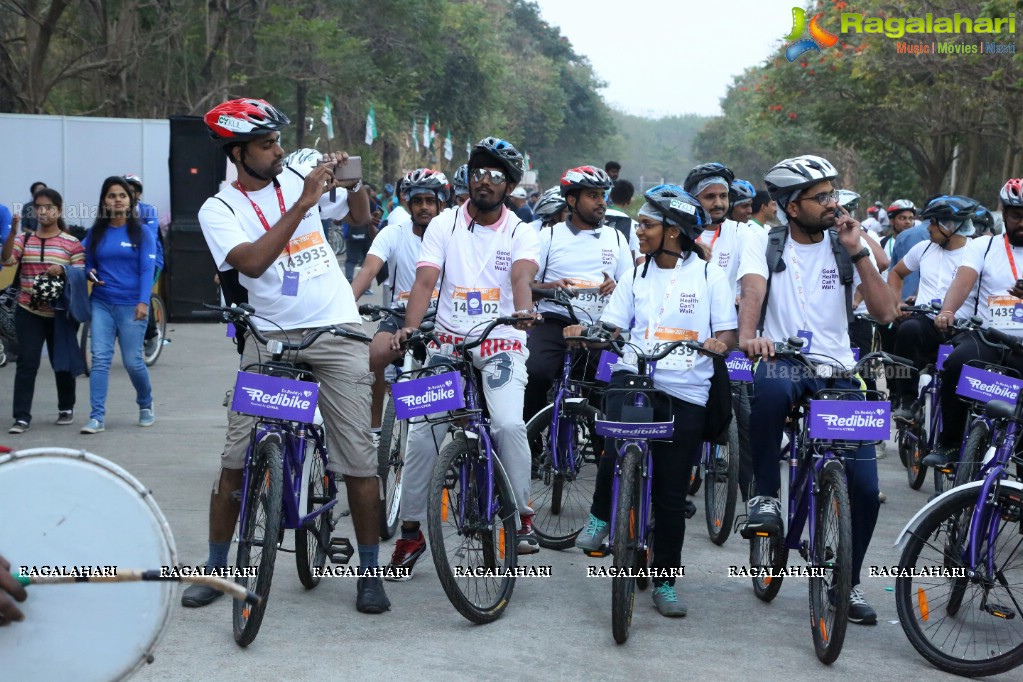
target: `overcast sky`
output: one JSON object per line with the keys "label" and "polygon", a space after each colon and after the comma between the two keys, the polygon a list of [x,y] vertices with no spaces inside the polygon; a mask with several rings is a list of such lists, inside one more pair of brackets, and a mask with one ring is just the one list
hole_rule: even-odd
{"label": "overcast sky", "polygon": [[591,0],[584,2],[569,0],[536,0],[545,21],[559,27],[578,53],[588,58],[599,78],[608,84],[603,93],[606,101],[615,108],[633,114],[653,117],[687,114],[716,115],[721,114],[719,104],[734,76],[763,61],[791,30],[793,6],[802,6],[802,0],[682,0]]}

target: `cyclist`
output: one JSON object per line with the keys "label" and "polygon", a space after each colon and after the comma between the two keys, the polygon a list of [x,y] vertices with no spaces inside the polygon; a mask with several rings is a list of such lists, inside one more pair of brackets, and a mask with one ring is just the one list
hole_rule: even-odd
{"label": "cyclist", "polygon": [[566,200],[561,194],[561,187],[555,186],[545,191],[536,205],[534,212],[538,219],[531,224],[538,230],[556,225],[565,221],[568,215]]}
{"label": "cyclist", "polygon": [[[425,234],[406,315],[406,325],[392,339],[392,348],[398,352],[410,333],[419,327],[435,289],[439,289],[436,331],[441,343],[459,343],[476,328],[500,316],[522,317],[521,327],[528,327],[533,321],[531,285],[538,269],[539,251],[537,232],[504,207],[504,201],[523,176],[523,156],[510,142],[487,136],[471,149],[468,164],[470,200],[454,211],[446,211],[435,219]],[[540,551],[532,524],[534,511],[529,507],[531,459],[522,413],[525,384],[526,336],[522,329],[498,326],[472,354],[474,365],[483,372],[482,386],[498,451],[512,486],[519,511],[518,550],[522,555]],[[423,521],[426,517],[427,486],[436,456],[431,444],[428,424],[411,424],[406,450],[400,506],[404,521]],[[416,551],[400,564],[408,568],[426,547],[420,534]]]}
{"label": "cyclist", "polygon": [[[1020,267],[1023,262],[1023,179],[1014,178],[1007,181],[1000,192],[1005,231],[1004,235],[980,237],[969,241],[959,268],[944,298],[941,309],[933,322],[940,331],[948,330],[957,315],[980,316],[985,323],[1015,336],[1023,336],[1023,324],[1014,312],[1023,301],[1023,287],[1020,281]],[[955,348],[944,363],[941,401],[943,424],[938,446],[921,461],[927,466],[944,467],[957,460],[967,417],[967,405],[958,398],[956,391],[963,365],[973,359],[1002,364],[1017,370],[1023,370],[1023,359],[1015,355],[1004,356],[1000,348],[986,344],[975,333],[966,332],[958,335],[954,341]],[[947,203],[959,209],[945,220],[971,223],[976,210],[976,203],[970,204],[961,197],[947,197]]]}
{"label": "cyclist", "polygon": [[[153,285],[155,287],[165,267],[163,241],[158,220],[158,212],[155,206],[141,201],[143,189],[141,177],[130,173],[123,176],[135,193],[138,215],[143,227],[151,233],[156,245],[156,258]],[[143,344],[143,354],[150,357],[156,349],[154,344],[159,343],[156,317],[150,312]]]}
{"label": "cyclist", "polygon": [[777,205],[766,190],[758,190],[751,204],[751,208],[752,212],[748,222],[752,226],[762,228],[769,228],[772,222],[776,220],[777,212]]}
{"label": "cyclist", "polygon": [[[921,218],[929,221],[929,241],[917,243],[888,274],[888,283],[896,300],[900,300],[904,280],[912,272],[920,272],[919,292],[906,303],[918,302],[922,305],[936,304],[940,306],[965,254],[969,238],[974,234],[974,226],[970,220],[955,219],[956,214],[962,212],[962,203],[950,197],[939,197],[928,204],[921,213]],[[894,352],[902,357],[911,358],[918,369],[936,361],[938,349],[944,336],[933,324],[933,315],[920,313],[902,313],[896,332]],[[911,406],[917,395],[916,380],[908,378],[893,378],[891,385],[892,419],[912,419]],[[893,227],[898,224],[907,213],[889,211]],[[961,309],[956,315],[965,318],[967,312]]]}
{"label": "cyclist", "polygon": [[976,237],[988,235],[997,235],[999,232],[996,227],[995,218],[987,208],[983,206],[978,206],[972,219],[976,230],[973,236]]}
{"label": "cyclist", "polygon": [[[284,114],[262,99],[236,99],[217,105],[204,116],[212,138],[237,168],[238,180],[205,202],[199,213],[200,226],[219,270],[235,268],[254,308],[262,318],[253,321],[271,339],[298,341],[303,330],[333,324],[361,334],[361,320],[349,285],[323,234],[320,215],[341,220],[348,213],[355,224],[369,221],[369,199],[360,181],[337,181],[332,174],[336,164],[347,162],[347,155],[333,156],[305,176],[284,164],[279,132],[291,122]],[[369,351],[364,343],[326,333],[295,359],[311,365],[319,380],[319,406],[325,423],[331,471],[344,476],[362,569],[378,566],[379,500],[376,456],[369,433],[370,393]],[[211,494],[209,567],[225,567],[239,508],[236,495],[242,486],[245,455],[253,419],[231,411],[219,478]],[[380,577],[363,575],[357,582],[356,608],[363,613],[381,613],[390,607]],[[181,597],[183,606],[206,606],[221,594],[206,586],[190,586]],[[255,362],[260,350],[253,341],[246,344],[241,366]],[[342,188],[332,203],[327,189]]]}
{"label": "cyclist", "polygon": [[[389,303],[391,307],[405,307],[413,284],[423,235],[431,220],[436,217],[448,199],[448,181],[443,173],[427,168],[419,168],[408,173],[400,183],[404,197],[411,211],[411,219],[399,225],[394,225],[380,232],[371,245],[363,266],[352,285],[354,292],[364,292],[385,263],[388,267],[391,280],[391,297]],[[391,338],[401,325],[388,318],[381,322],[370,346],[370,366],[375,375],[371,424],[375,440],[379,439],[383,402],[387,387],[383,372],[388,364],[398,359],[401,355],[391,350]],[[356,295],[356,301],[363,297],[361,293]]]}
{"label": "cyclist", "polygon": [[890,261],[892,259],[897,236],[914,225],[916,221],[916,208],[912,201],[905,199],[900,199],[892,203],[888,209],[889,222],[891,229],[891,233],[881,238],[881,244]]}
{"label": "cyclist", "polygon": [[[774,355],[774,340],[798,335],[807,340],[802,350],[833,357],[847,370],[854,365],[848,331],[852,292],[858,289],[866,301],[870,314],[886,325],[895,318],[894,301],[872,259],[858,223],[843,209],[836,218],[837,196],[833,183],[838,174],[830,162],[818,156],[807,155],[783,160],[768,171],[763,180],[787,220],[786,226],[757,234],[746,242],[740,270],[742,285],[739,320],[739,345],[750,357],[768,360]],[[784,425],[793,404],[803,396],[825,387],[825,380],[806,373],[791,359],[756,363],[750,429],[759,437],[752,443],[756,496],[750,499],[748,525],[756,530],[776,534],[782,531],[781,506],[777,496],[780,483],[778,459]],[[845,459],[852,513],[853,556],[850,619],[854,623],[876,624],[876,615],[858,588],[861,565],[877,519],[880,504],[874,445],[864,445]],[[768,266],[768,247],[784,247],[779,260],[771,272]],[[834,385],[840,388],[863,388],[862,382],[839,378]]]}
{"label": "cyclist", "polygon": [[756,195],[756,191],[752,183],[742,179],[735,179],[731,184],[729,191],[729,200],[730,206],[727,217],[738,223],[748,223],[753,213],[752,203]]}
{"label": "cyclist", "polygon": [[452,184],[452,198],[453,206],[461,206],[469,199],[469,192],[467,164],[463,164],[456,171],[453,177]]}
{"label": "cyclist", "polygon": [[[657,343],[681,338],[704,339],[702,347],[722,354],[736,344],[736,318],[731,286],[724,271],[712,262],[702,261],[696,240],[710,220],[700,201],[676,185],[660,185],[645,193],[646,203],[639,209],[638,236],[640,250],[646,257],[644,264],[626,271],[601,314],[601,325],[629,331],[632,342],[651,353]],[[654,386],[668,394],[668,404],[657,406],[656,420],[675,421],[672,442],[652,441],[654,538],[653,567],[665,569],[681,566],[681,552],[685,534],[687,498],[691,470],[700,456],[703,424],[713,370],[712,360],[680,349],[659,362],[653,376]],[[586,551],[598,550],[609,534],[613,472],[617,457],[608,447],[599,464],[589,521],[576,540],[576,546]],[[684,617],[688,609],[679,601],[674,578],[654,578],[653,602],[661,614],[668,617]],[[612,388],[637,369],[621,360],[613,367]],[[568,326],[563,332],[567,337],[584,334],[583,326]],[[608,419],[616,419],[622,405],[608,404]]]}
{"label": "cyclist", "polygon": [[[606,207],[604,194],[613,184],[607,174],[598,167],[587,165],[566,170],[560,181],[560,192],[566,202],[569,214],[566,221],[540,231],[540,267],[535,286],[540,289],[586,290],[576,297],[573,306],[579,319],[588,323],[598,319],[622,274],[632,265],[632,257],[626,240],[615,227],[602,225]],[[529,337],[526,365],[528,379],[525,391],[524,418],[526,423],[548,403],[548,393],[555,378],[559,376],[567,348],[561,330],[571,322],[562,306],[541,300],[537,309],[544,316],[544,323],[533,329]],[[593,354],[590,373],[595,372],[597,354]]]}

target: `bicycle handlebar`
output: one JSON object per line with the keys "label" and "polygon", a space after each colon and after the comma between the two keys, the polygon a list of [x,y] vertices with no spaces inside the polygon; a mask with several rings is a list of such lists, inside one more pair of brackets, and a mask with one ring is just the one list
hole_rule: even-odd
{"label": "bicycle handlebar", "polygon": [[678,340],[669,342],[665,344],[656,346],[657,350],[653,354],[642,353],[636,345],[626,342],[619,337],[615,338],[606,333],[595,336],[572,336],[564,337],[566,341],[578,342],[588,345],[609,345],[612,351],[622,357],[627,346],[632,348],[641,363],[654,362],[661,360],[677,348],[684,347],[708,356],[724,359],[726,355],[704,348],[699,341],[689,340]]}
{"label": "bicycle handlebar", "polygon": [[[817,372],[819,367],[835,367],[827,362],[813,359],[807,355],[819,355],[842,365],[837,359],[823,354],[803,353],[802,348],[805,341],[802,337],[790,337],[785,342],[775,342],[775,357],[795,359],[808,368]],[[877,360],[886,365],[895,365],[916,369],[913,360],[879,351],[866,354],[849,370],[842,369],[837,372],[837,376],[855,376],[868,365]]]}
{"label": "bicycle handlebar", "polygon": [[574,307],[570,301],[574,294],[570,294],[562,289],[542,289],[532,286],[531,288],[533,296],[565,308],[573,325],[581,323],[575,313]]}
{"label": "bicycle handlebar", "polygon": [[259,343],[265,346],[268,351],[276,355],[284,352],[304,350],[313,344],[322,334],[327,333],[370,344],[371,339],[361,334],[350,332],[338,326],[326,326],[311,330],[302,339],[299,343],[269,339],[263,335],[260,331],[252,322],[250,318],[255,316],[255,310],[248,302],[228,307],[203,304],[204,309],[221,313],[226,321],[239,323],[247,329]]}

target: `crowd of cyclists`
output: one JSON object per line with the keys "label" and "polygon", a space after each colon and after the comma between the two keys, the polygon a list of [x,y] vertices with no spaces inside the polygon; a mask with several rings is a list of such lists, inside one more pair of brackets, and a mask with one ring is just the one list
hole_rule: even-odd
{"label": "crowd of cyclists", "polygon": [[[963,366],[975,360],[996,361],[1023,372],[1023,360],[994,348],[954,322],[976,316],[993,328],[1023,337],[1023,179],[1009,179],[1000,191],[1002,234],[989,210],[970,197],[937,195],[921,205],[900,198],[862,224],[855,217],[859,194],[839,184],[840,170],[820,156],[803,155],[781,160],[764,175],[761,190],[720,163],[702,163],[689,171],[682,185],[664,184],[645,191],[635,222],[620,210],[615,183],[603,168],[585,164],[564,171],[558,185],[535,197],[530,223],[505,204],[524,178],[523,155],[509,142],[490,136],[479,141],[450,180],[440,171],[421,167],[406,174],[395,190],[409,217],[380,230],[351,285],[325,242],[321,219],[368,222],[371,202],[361,180],[339,181],[333,171],[348,155],[331,153],[315,166],[288,166],[279,138],[289,118],[264,100],[242,99],[221,103],[204,116],[212,137],[238,170],[238,180],[207,201],[199,213],[202,230],[219,270],[236,272],[261,332],[272,340],[326,324],[361,330],[358,301],[385,267],[391,296],[386,304],[405,313],[382,321],[368,346],[343,336],[324,335],[298,357],[317,374],[331,470],[345,479],[362,569],[379,567],[379,504],[376,443],[390,365],[405,356],[407,341],[430,317],[438,344],[456,344],[496,317],[515,317],[516,324],[497,327],[474,355],[499,455],[514,492],[518,515],[517,549],[520,556],[539,552],[530,495],[533,455],[525,424],[545,406],[571,339],[626,336],[646,353],[665,342],[690,339],[712,354],[740,350],[754,361],[753,385],[732,384],[732,412],[739,426],[747,532],[781,533],[779,445],[792,405],[824,386],[865,390],[861,377],[845,375],[879,335],[885,348],[912,361],[917,370],[935,362],[939,344],[952,343],[940,396],[944,428],[925,465],[946,466],[959,455],[967,410],[954,391]],[[652,382],[663,395],[656,418],[676,423],[671,440],[653,443],[654,568],[681,567],[691,475],[699,459],[715,366],[709,356],[681,347],[657,363]],[[416,421],[409,428],[400,497],[401,527],[389,563],[397,580],[408,580],[426,550],[427,486],[447,427]],[[857,584],[881,505],[875,446],[866,442],[843,458],[851,505],[852,567],[849,620],[862,625],[878,621]],[[252,418],[231,411],[221,468],[211,493],[208,568],[227,567]],[[608,540],[614,457],[600,457],[589,516],[574,545],[585,551],[596,551]],[[803,352],[834,366],[838,379],[811,374],[791,358],[775,358],[776,343],[801,337]],[[391,607],[381,578],[369,573],[357,581],[357,610],[380,614]],[[914,374],[889,380],[893,420],[911,420],[918,383]],[[686,616],[674,576],[653,578],[653,602],[664,617]],[[222,594],[209,586],[193,585],[182,596],[184,606],[206,606]],[[544,290],[569,294],[582,324],[569,318],[562,307],[537,299]],[[120,334],[146,310],[120,311],[111,300],[111,326]],[[637,367],[625,356],[612,366],[609,387],[620,385]],[[60,196],[36,195],[43,230]],[[592,379],[600,351],[592,349],[574,371]],[[139,381],[140,420],[152,420],[151,397]],[[90,255],[70,248],[67,266],[84,267]],[[92,420],[102,429],[102,395],[94,395]],[[60,390],[62,415],[73,406],[73,391]],[[241,364],[253,363],[260,349],[248,343]],[[929,304],[933,312],[905,312],[902,305]],[[27,424],[16,393],[15,418]],[[608,419],[623,407],[607,404]],[[141,331],[128,344],[142,345]]]}

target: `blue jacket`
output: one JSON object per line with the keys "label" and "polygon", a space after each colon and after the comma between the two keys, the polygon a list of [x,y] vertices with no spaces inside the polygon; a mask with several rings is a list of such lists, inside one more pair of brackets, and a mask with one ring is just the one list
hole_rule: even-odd
{"label": "blue jacket", "polygon": [[[54,329],[53,368],[54,372],[67,371],[76,377],[85,373],[85,367],[78,339],[79,322],[88,320],[90,308],[87,289],[85,269],[76,267],[65,267],[65,283],[60,300],[55,303]],[[84,319],[77,316],[82,314],[84,309]]]}
{"label": "blue jacket", "polygon": [[[906,256],[910,249],[918,243],[929,238],[928,227],[924,223],[905,230],[896,237],[889,268],[894,268],[900,260]],[[920,277],[919,271],[911,273],[905,278],[902,291],[902,300],[917,293]]]}

